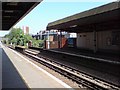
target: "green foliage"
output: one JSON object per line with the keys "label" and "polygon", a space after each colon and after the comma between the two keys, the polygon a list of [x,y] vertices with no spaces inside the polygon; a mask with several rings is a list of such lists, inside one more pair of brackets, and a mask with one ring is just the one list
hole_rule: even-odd
{"label": "green foliage", "polygon": [[43,47],[44,40],[43,42],[43,40],[39,40],[33,39],[32,42],[33,47]]}
{"label": "green foliage", "polygon": [[17,39],[14,37],[11,41],[12,43],[16,45],[17,43]]}
{"label": "green foliage", "polygon": [[3,43],[6,44],[7,43],[6,40],[3,40]]}
{"label": "green foliage", "polygon": [[29,43],[29,41],[32,41],[32,46],[35,47],[43,47],[43,40],[37,40],[33,38],[31,38],[33,37],[27,34],[28,35],[24,35],[24,33],[22,29],[18,28],[14,28],[10,31],[11,32],[3,37],[8,38],[8,44],[12,44],[11,43],[15,45],[26,46],[27,48],[27,43]]}
{"label": "green foliage", "polygon": [[24,36],[24,42],[27,43],[34,38],[31,37],[33,36],[31,36],[27,34],[27,35]]}

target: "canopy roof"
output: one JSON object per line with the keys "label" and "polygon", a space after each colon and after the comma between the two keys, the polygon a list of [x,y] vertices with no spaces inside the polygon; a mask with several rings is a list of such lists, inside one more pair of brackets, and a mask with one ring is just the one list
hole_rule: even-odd
{"label": "canopy roof", "polygon": [[4,30],[8,30],[13,26],[24,17],[35,7],[41,2],[2,2],[2,11],[1,9],[2,13],[2,21],[1,19],[2,23],[2,28],[0,29]]}
{"label": "canopy roof", "polygon": [[56,29],[64,31],[73,32],[80,32],[91,31],[96,28],[98,30],[103,29],[105,30],[106,28],[106,30],[110,28],[112,27],[110,26],[114,26],[114,28],[119,28],[118,22],[119,23],[120,21],[120,2],[113,2],[108,4],[95,8],[79,13],[65,18],[49,23],[47,27],[47,30]]}

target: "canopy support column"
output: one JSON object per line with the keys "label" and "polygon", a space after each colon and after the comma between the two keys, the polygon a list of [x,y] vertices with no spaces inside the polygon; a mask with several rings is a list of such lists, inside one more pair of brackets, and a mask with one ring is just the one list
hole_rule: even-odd
{"label": "canopy support column", "polygon": [[93,50],[95,54],[97,51],[97,37],[96,26],[94,25],[93,37],[94,43],[94,49]]}
{"label": "canopy support column", "polygon": [[60,48],[62,48],[62,33],[60,29]]}
{"label": "canopy support column", "polygon": [[50,49],[50,40],[49,35],[50,29],[48,32],[48,49]]}

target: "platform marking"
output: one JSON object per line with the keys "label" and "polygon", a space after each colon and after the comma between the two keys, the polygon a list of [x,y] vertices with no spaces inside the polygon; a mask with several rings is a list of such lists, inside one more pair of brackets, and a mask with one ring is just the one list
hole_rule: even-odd
{"label": "platform marking", "polygon": [[11,49],[10,50],[25,60],[29,63],[36,67],[38,69],[43,72],[49,76],[62,85],[66,88],[71,88],[68,90],[74,90],[74,89],[62,81],[51,74],[46,71],[35,64],[24,57],[15,51]]}

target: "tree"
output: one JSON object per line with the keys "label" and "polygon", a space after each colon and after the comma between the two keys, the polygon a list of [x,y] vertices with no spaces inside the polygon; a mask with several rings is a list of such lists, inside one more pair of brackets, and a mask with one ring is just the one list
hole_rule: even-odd
{"label": "tree", "polygon": [[32,41],[32,45],[35,47],[43,47],[43,41],[41,40],[37,40],[33,38],[31,38],[33,37],[27,34],[28,35],[24,35],[24,33],[22,29],[18,28],[11,28],[13,29],[9,32],[10,33],[4,36],[4,37],[8,38],[8,43],[11,44],[11,43],[15,45],[26,46],[28,45],[26,44],[30,41]]}
{"label": "tree", "polygon": [[3,40],[3,43],[6,44],[7,43],[6,40]]}
{"label": "tree", "polygon": [[17,45],[21,44],[20,43],[21,38],[20,40],[20,38],[24,37],[24,34],[22,29],[18,28],[12,28],[12,30],[8,33],[10,34],[8,34],[3,37],[8,38],[8,43],[10,44],[11,43]]}
{"label": "tree", "polygon": [[15,44],[16,46],[17,42],[17,39],[15,37],[11,40],[12,44]]}

